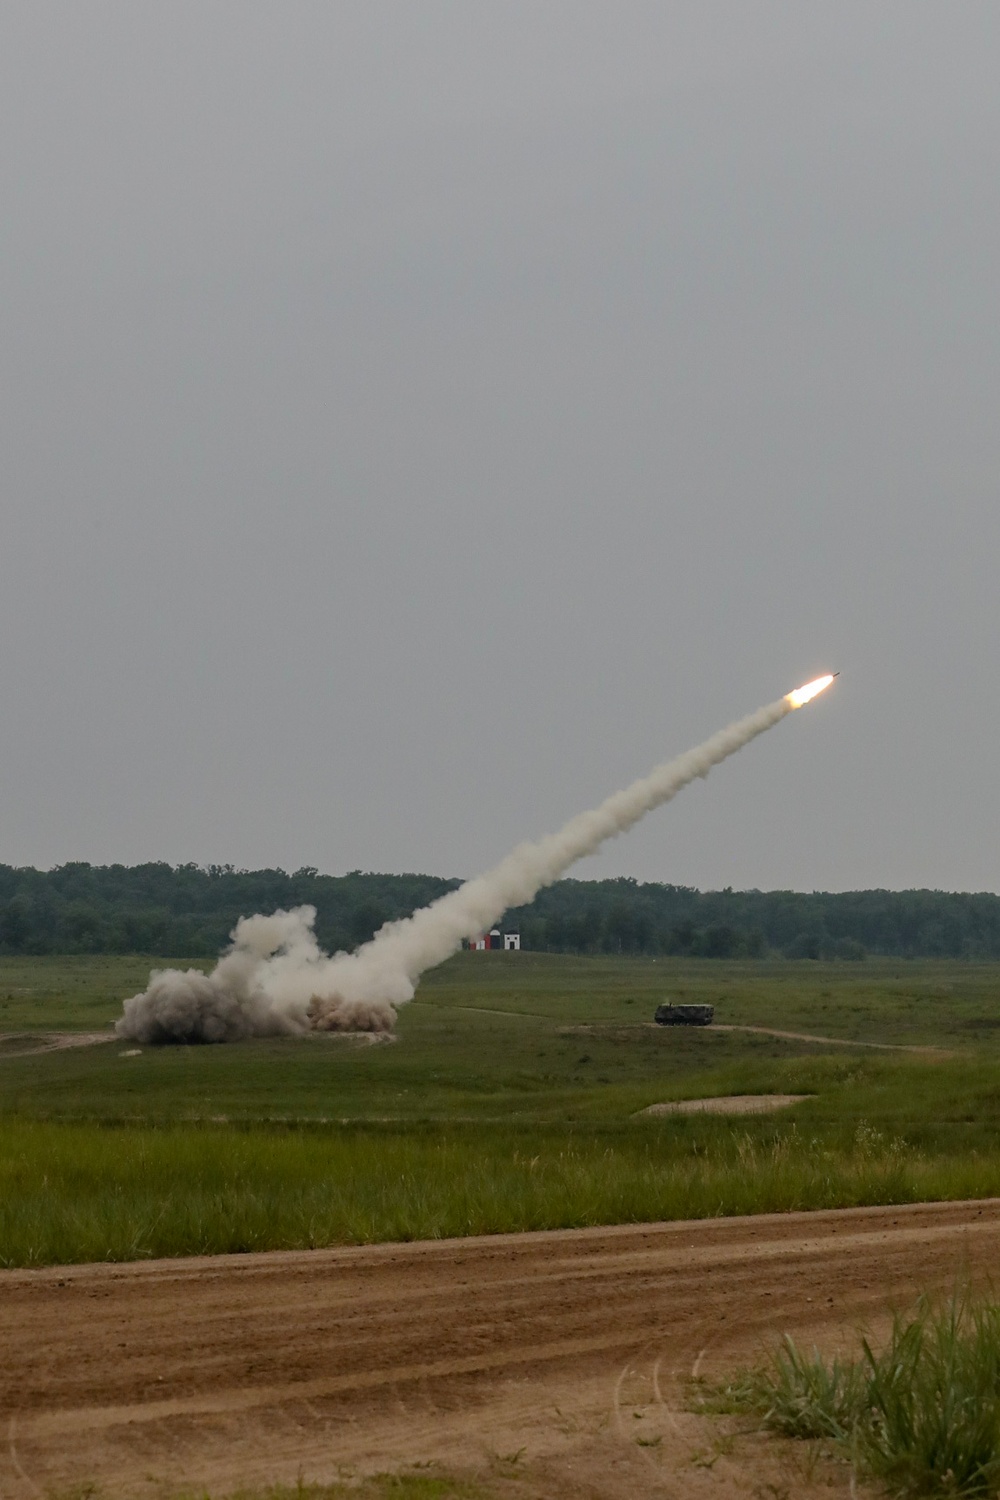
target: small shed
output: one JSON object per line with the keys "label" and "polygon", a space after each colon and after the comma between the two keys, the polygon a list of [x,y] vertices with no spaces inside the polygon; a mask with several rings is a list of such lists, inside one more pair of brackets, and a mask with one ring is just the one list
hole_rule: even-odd
{"label": "small shed", "polygon": [[492,950],[515,951],[520,951],[520,934],[516,932],[503,933],[499,928],[494,928],[489,933],[480,935],[469,940],[469,948],[473,951],[488,951]]}

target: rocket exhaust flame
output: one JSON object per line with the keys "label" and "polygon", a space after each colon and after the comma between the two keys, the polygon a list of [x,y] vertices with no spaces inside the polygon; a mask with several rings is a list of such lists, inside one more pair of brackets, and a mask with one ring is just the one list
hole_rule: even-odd
{"label": "rocket exhaust flame", "polygon": [[805,705],[831,685],[838,673],[825,675],[793,691],[787,695],[787,700],[794,709]]}
{"label": "rocket exhaust flame", "polygon": [[391,922],[353,953],[324,954],[312,933],[316,912],[309,906],[241,919],[232,933],[232,944],[209,976],[197,971],[153,971],[147,990],[125,1001],[117,1035],[146,1044],[234,1040],[242,1037],[322,1030],[391,1032],[397,1008],[413,998],[421,973],[450,957],[464,940],[492,927],[509,908],[525,905],[575,863],[664,803],[828,687],[835,673],[815,680],[727,727],[697,747],[665,763],[592,810],[576,815],[559,831],[533,843],[521,843],[496,866],[403,920]]}

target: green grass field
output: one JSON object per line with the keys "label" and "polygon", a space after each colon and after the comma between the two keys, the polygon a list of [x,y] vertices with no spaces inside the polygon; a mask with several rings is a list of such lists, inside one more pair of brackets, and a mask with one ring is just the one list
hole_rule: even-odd
{"label": "green grass field", "polygon": [[[767,964],[559,957],[525,954],[463,954],[427,977],[414,1002],[400,1013],[397,1043],[376,1045],[322,1035],[218,1047],[142,1049],[121,1043],[19,1056],[27,1036],[40,1031],[100,1031],[118,1015],[123,997],[144,985],[150,963],[134,958],[0,959],[0,1176],[0,1262],[7,1265],[285,1247],[1000,1193],[1000,966],[927,963]],[[750,1117],[649,1117],[637,1113],[656,1101],[762,1091],[811,1095],[782,1115]],[[805,1032],[852,1043],[844,1046],[735,1031],[656,1028],[648,1024],[656,1004],[667,997],[715,1003],[717,1022]],[[862,1043],[938,1050],[879,1051]]]}

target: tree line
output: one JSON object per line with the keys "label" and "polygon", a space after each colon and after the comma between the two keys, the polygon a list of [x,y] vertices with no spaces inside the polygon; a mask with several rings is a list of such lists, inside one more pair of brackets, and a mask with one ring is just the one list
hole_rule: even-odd
{"label": "tree line", "polygon": [[[540,893],[532,905],[507,912],[500,926],[521,932],[522,949],[551,952],[674,955],[709,958],[762,958],[860,959],[868,955],[973,959],[1000,958],[1000,897],[991,893],[967,894],[925,890],[833,893],[778,891],[713,891],[621,878],[601,881],[564,880]],[[361,873],[330,877],[308,866],[291,873],[279,869],[239,870],[231,866],[153,863],[131,867],[74,862],[46,871],[0,865],[0,954],[140,953],[173,958],[206,958],[219,952],[240,915],[307,904],[317,907],[316,936],[326,950],[350,949],[369,938],[386,921],[403,917],[461,883],[429,875]]]}
{"label": "tree line", "polygon": [[968,894],[926,890],[895,891],[873,890],[839,893],[779,891],[709,891],[621,878],[607,881],[564,881],[540,894],[535,903],[518,914],[524,947],[573,952],[612,952],[718,958],[759,958],[779,955],[794,959],[857,960],[870,955],[980,959],[1000,957],[1000,897],[991,893]]}

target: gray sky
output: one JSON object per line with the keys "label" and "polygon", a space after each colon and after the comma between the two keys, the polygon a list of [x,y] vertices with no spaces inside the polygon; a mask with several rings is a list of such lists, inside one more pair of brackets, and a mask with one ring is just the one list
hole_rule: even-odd
{"label": "gray sky", "polygon": [[0,497],[0,862],[167,859],[469,874],[735,718],[829,668],[844,674],[828,694],[579,870],[709,886],[1000,888],[996,777],[1000,527],[1000,9],[993,0],[753,0],[540,0],[170,1],[8,0],[0,20]]}

